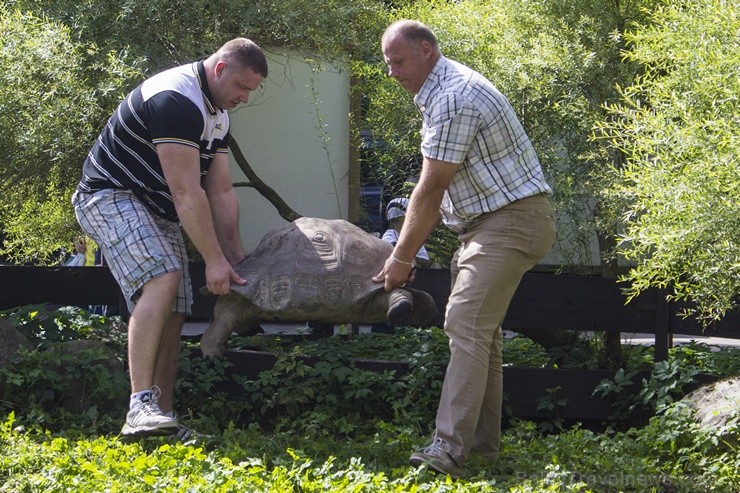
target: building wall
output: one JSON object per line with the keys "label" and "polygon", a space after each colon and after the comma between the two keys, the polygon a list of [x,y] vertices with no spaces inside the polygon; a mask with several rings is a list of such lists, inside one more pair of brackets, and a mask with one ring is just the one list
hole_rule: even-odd
{"label": "building wall", "polygon": [[[349,72],[335,66],[311,67],[301,54],[275,49],[266,49],[269,73],[260,90],[252,94],[249,102],[231,113],[232,135],[255,172],[267,185],[274,189],[292,209],[301,215],[328,218],[348,218],[349,134],[350,91]],[[240,201],[240,224],[242,236],[247,251],[252,250],[266,232],[273,228],[286,224],[272,204],[252,188],[238,187],[237,191]],[[231,157],[232,178],[234,182],[246,182],[246,177]]]}

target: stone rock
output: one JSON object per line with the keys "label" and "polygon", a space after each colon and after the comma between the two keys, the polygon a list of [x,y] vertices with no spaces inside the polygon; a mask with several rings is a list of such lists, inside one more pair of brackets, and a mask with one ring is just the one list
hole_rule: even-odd
{"label": "stone rock", "polygon": [[33,347],[32,343],[22,334],[11,323],[5,319],[0,319],[0,367],[4,366],[18,353],[20,349],[24,349],[31,350]]}
{"label": "stone rock", "polygon": [[701,387],[688,394],[683,400],[694,408],[696,421],[702,426],[720,430],[736,427],[740,424],[740,378],[734,377],[709,384]]}
{"label": "stone rock", "polygon": [[[100,389],[90,388],[71,388],[64,394],[59,403],[61,407],[70,412],[81,413],[93,406],[97,406],[99,411],[103,412],[112,410],[117,405],[122,405],[115,396],[106,396],[106,392],[100,392]],[[73,355],[88,350],[101,350],[107,357],[101,363],[110,373],[113,377],[120,376],[125,379],[125,369],[123,364],[113,351],[101,341],[84,339],[67,341],[60,343],[64,353]],[[127,397],[127,393],[119,397]]]}

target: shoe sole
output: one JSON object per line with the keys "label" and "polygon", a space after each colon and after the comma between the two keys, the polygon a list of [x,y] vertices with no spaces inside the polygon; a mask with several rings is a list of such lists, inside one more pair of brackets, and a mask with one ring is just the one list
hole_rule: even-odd
{"label": "shoe sole", "polygon": [[120,435],[125,438],[132,439],[154,436],[164,436],[171,435],[177,432],[178,428],[175,423],[174,426],[164,427],[163,426],[157,427],[145,427],[147,426],[132,427],[128,425],[125,425]]}
{"label": "shoe sole", "polygon": [[410,464],[415,467],[419,467],[423,465],[427,466],[430,470],[436,473],[445,475],[449,475],[453,478],[459,478],[462,474],[462,470],[454,471],[446,471],[429,461],[424,458],[418,456],[412,455],[409,459]]}
{"label": "shoe sole", "polygon": [[412,466],[417,467],[427,464],[422,458],[413,455],[409,458],[409,462]]}

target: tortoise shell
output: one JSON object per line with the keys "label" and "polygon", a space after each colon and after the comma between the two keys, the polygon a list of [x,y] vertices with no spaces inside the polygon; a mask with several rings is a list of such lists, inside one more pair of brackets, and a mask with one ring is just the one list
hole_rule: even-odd
{"label": "tortoise shell", "polygon": [[382,289],[384,284],[371,281],[372,276],[381,271],[393,248],[390,244],[368,233],[347,221],[304,217],[267,233],[253,252],[233,268],[247,283],[243,285],[231,284],[231,290],[247,298],[260,309],[279,317],[311,317],[320,311],[325,317],[340,319],[349,315],[348,310],[356,310],[359,304]]}

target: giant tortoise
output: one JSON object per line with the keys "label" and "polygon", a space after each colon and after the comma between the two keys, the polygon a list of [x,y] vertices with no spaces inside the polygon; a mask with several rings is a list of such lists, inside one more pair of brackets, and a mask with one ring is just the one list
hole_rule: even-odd
{"label": "giant tortoise", "polygon": [[258,332],[260,322],[284,322],[377,323],[431,325],[437,316],[437,307],[429,293],[404,286],[389,293],[384,291],[382,283],[374,283],[371,278],[380,271],[392,251],[392,245],[343,220],[331,220],[304,217],[267,233],[254,251],[233,268],[247,282],[244,286],[232,283],[230,294],[218,297],[214,309],[214,319],[201,338],[201,349],[204,356],[210,358],[223,355],[226,350],[226,341],[231,333],[250,334]]}

